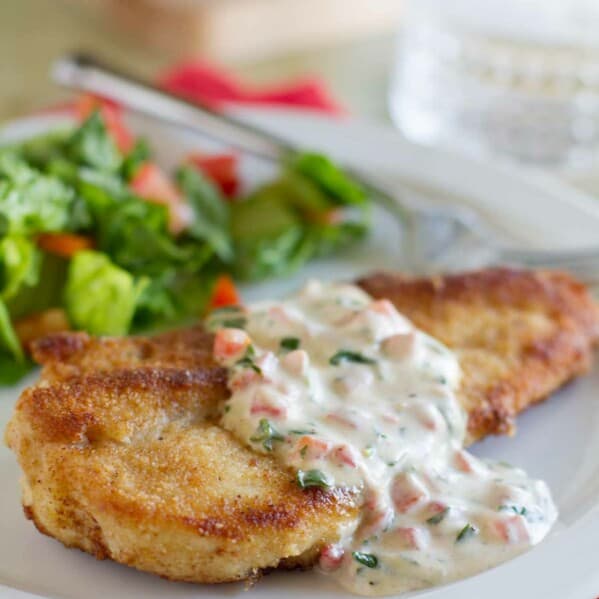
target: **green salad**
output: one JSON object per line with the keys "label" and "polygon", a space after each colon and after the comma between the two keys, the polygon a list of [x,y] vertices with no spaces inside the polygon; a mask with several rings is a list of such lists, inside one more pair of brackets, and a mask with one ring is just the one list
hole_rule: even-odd
{"label": "green salad", "polygon": [[298,155],[284,164],[276,178],[243,195],[239,195],[233,156],[189,158],[167,177],[153,161],[146,142],[133,139],[126,143],[116,137],[101,110],[95,110],[75,129],[55,131],[0,150],[0,384],[16,382],[30,367],[26,344],[34,338],[60,329],[82,330],[99,335],[117,335],[172,326],[200,317],[211,306],[227,303],[218,287],[223,276],[247,281],[289,275],[311,259],[332,252],[365,236],[369,223],[369,201],[365,194],[326,157],[315,154]]}

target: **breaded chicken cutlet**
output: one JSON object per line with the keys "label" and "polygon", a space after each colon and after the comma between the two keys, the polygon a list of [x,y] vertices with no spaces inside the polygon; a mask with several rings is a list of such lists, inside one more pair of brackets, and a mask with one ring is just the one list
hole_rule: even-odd
{"label": "breaded chicken cutlet", "polygon": [[599,314],[597,306],[585,287],[566,274],[558,272],[535,272],[496,268],[461,274],[430,278],[413,279],[399,274],[379,273],[360,279],[357,284],[375,298],[387,298],[418,327],[439,340],[457,353],[462,371],[462,380],[459,399],[469,415],[468,438],[470,443],[490,434],[513,434],[515,417],[530,405],[542,400],[570,379],[587,371],[592,363],[594,346],[599,338]]}
{"label": "breaded chicken cutlet", "polygon": [[[268,456],[255,454],[218,426],[219,406],[227,396],[226,373],[211,360],[212,336],[197,328],[149,338],[93,339],[82,333],[57,335],[36,342],[33,357],[44,366],[39,384],[22,393],[6,432],[6,442],[16,453],[23,472],[23,509],[41,531],[70,546],[178,581],[222,582],[249,578],[268,568],[312,565],[323,545],[337,540],[339,529],[358,515],[360,498],[349,490],[298,489],[292,474]],[[459,397],[469,416],[470,441],[492,433],[512,432],[515,415],[588,368],[599,331],[597,308],[585,288],[565,274],[492,269],[478,272],[427,279],[410,279],[399,275],[379,274],[361,279],[358,284],[375,297],[387,297],[419,327],[457,351],[464,374]]]}

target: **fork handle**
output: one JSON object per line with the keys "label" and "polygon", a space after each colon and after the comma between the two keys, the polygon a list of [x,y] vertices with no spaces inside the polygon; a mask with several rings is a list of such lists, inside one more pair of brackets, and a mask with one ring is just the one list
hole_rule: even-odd
{"label": "fork handle", "polygon": [[206,105],[198,105],[160,89],[147,82],[104,63],[89,55],[82,53],[71,53],[57,60],[53,65],[51,74],[54,80],[64,86],[93,93],[113,100],[148,116],[188,129],[193,129],[216,140],[225,142],[231,146],[260,158],[278,162],[299,150],[286,141],[229,115],[218,113]]}

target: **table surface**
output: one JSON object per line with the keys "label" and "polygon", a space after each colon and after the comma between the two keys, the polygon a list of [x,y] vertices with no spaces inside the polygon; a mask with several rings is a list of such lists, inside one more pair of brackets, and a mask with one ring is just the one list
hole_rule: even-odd
{"label": "table surface", "polygon": [[[48,71],[51,61],[66,51],[74,49],[86,49],[128,69],[150,78],[179,59],[176,55],[132,41],[125,31],[113,25],[98,6],[97,0],[0,0],[0,88],[0,121],[4,121],[59,102],[69,96],[50,81]],[[354,114],[387,121],[386,91],[393,51],[393,35],[384,35],[368,39],[350,42],[327,48],[320,48],[244,64],[226,64],[227,68],[249,82],[262,83],[290,80],[307,75],[316,75],[326,82],[335,96]]]}

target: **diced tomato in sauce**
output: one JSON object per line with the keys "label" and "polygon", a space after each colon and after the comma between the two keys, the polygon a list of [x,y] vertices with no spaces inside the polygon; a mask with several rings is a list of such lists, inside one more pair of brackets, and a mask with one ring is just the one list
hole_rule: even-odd
{"label": "diced tomato in sauce", "polygon": [[322,569],[329,572],[338,569],[343,562],[345,552],[340,545],[332,544],[328,544],[322,549],[319,560],[319,564]]}
{"label": "diced tomato in sauce", "polygon": [[395,529],[392,534],[397,537],[397,539],[401,545],[407,549],[414,550],[421,550],[427,547],[427,536],[426,531],[421,528],[411,527],[400,527]]}
{"label": "diced tomato in sauce", "polygon": [[353,468],[357,468],[357,462],[356,457],[351,449],[348,445],[340,445],[333,449],[331,456],[333,462],[339,465],[347,466]]}
{"label": "diced tomato in sauce", "polygon": [[250,368],[246,369],[240,370],[233,375],[229,380],[229,388],[233,391],[240,391],[261,380],[261,375]]}
{"label": "diced tomato in sauce", "polygon": [[386,338],[382,343],[382,349],[385,354],[391,358],[396,359],[403,359],[409,356],[413,349],[415,341],[415,335],[410,332],[406,333],[399,333]]}
{"label": "diced tomato in sauce", "polygon": [[395,309],[393,305],[388,299],[382,299],[373,301],[370,305],[371,310],[380,314],[391,317],[395,314]]}
{"label": "diced tomato in sauce", "polygon": [[260,416],[265,416],[270,418],[279,419],[285,418],[287,414],[287,408],[270,395],[261,391],[259,391],[255,396],[251,403],[250,412],[251,415]]}
{"label": "diced tomato in sauce", "polygon": [[281,359],[281,363],[286,370],[292,374],[299,376],[303,375],[307,371],[309,364],[309,358],[307,353],[303,350],[295,350],[290,352]]}
{"label": "diced tomato in sauce", "polygon": [[365,540],[380,533],[388,526],[392,519],[393,515],[392,510],[381,507],[374,508],[369,508],[364,517],[356,533],[356,539]]}
{"label": "diced tomato in sauce", "polygon": [[216,359],[224,362],[238,357],[242,357],[250,343],[250,339],[246,332],[240,329],[230,328],[224,328],[218,330],[215,335],[213,353]]}
{"label": "diced tomato in sauce", "polygon": [[428,493],[422,484],[418,482],[412,474],[408,473],[400,473],[395,478],[392,485],[391,497],[398,512],[405,513],[424,503],[428,500]]}
{"label": "diced tomato in sauce", "polygon": [[325,416],[325,419],[329,421],[347,428],[357,430],[358,426],[356,422],[351,419],[351,417],[345,415],[340,413],[330,413]]}
{"label": "diced tomato in sauce", "polygon": [[306,435],[299,438],[296,443],[296,452],[294,457],[309,460],[317,460],[325,457],[331,449],[331,443],[313,436]]}
{"label": "diced tomato in sauce", "polygon": [[517,544],[530,542],[529,534],[522,516],[518,515],[513,515],[497,520],[493,523],[493,527],[497,535],[505,542],[511,544]]}
{"label": "diced tomato in sauce", "polygon": [[431,517],[435,515],[439,514],[445,511],[449,507],[445,503],[437,501],[431,501],[427,507],[428,512]]}
{"label": "diced tomato in sauce", "polygon": [[471,456],[466,452],[462,450],[457,450],[454,455],[454,463],[456,467],[460,470],[465,473],[471,474],[476,472],[476,464],[472,456]]}
{"label": "diced tomato in sauce", "polygon": [[372,489],[367,489],[364,504],[364,516],[356,532],[356,538],[360,540],[365,540],[383,531],[389,524],[393,517],[393,512],[384,502],[382,492]]}

